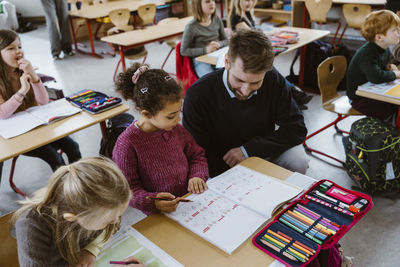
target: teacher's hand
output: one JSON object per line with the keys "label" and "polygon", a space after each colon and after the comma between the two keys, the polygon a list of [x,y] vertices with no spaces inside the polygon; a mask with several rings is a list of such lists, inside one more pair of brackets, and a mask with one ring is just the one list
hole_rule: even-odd
{"label": "teacher's hand", "polygon": [[229,150],[223,157],[223,159],[228,166],[232,167],[238,164],[244,160],[245,160],[245,157],[242,151],[239,147]]}

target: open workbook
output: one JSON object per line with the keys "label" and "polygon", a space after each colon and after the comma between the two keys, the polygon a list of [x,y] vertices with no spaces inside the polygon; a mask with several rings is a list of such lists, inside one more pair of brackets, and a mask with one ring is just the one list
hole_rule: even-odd
{"label": "open workbook", "polygon": [[81,111],[79,108],[72,106],[69,102],[64,99],[59,99],[59,100],[51,102],[45,105],[35,106],[28,109],[24,111],[13,114],[12,116],[6,119],[0,119],[0,135],[7,139],[20,135],[33,129],[41,125],[47,124],[54,121],[70,116]]}
{"label": "open workbook", "polygon": [[272,177],[257,172],[245,167],[239,165],[214,178],[207,181],[208,190],[201,194],[192,194],[186,198],[194,202],[180,203],[176,211],[166,215],[221,249],[227,253],[230,254],[242,244],[246,240],[266,221],[271,218],[274,212],[282,205],[302,192],[302,189]]}
{"label": "open workbook", "polygon": [[359,86],[358,85],[358,90],[367,92],[371,94],[378,95],[380,95],[388,97],[400,99],[400,80],[396,78],[396,80],[389,82],[379,84],[375,84],[370,82],[368,82]]}

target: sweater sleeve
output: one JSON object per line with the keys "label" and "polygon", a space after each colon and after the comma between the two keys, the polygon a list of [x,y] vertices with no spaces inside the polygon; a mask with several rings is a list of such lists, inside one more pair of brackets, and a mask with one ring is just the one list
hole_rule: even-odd
{"label": "sweater sleeve", "polygon": [[375,56],[371,56],[365,60],[365,64],[361,64],[360,66],[361,70],[364,74],[365,78],[366,76],[368,80],[369,81],[376,84],[392,81],[396,79],[396,74],[392,71],[383,69],[379,64],[379,58]]}
{"label": "sweater sleeve", "polygon": [[104,231],[99,235],[90,243],[83,248],[85,250],[86,250],[96,257],[98,256],[102,249],[105,244],[108,240],[104,240],[105,235],[105,231]]}
{"label": "sweater sleeve", "polygon": [[113,151],[113,159],[122,172],[125,176],[130,186],[133,195],[130,201],[130,205],[134,207],[139,209],[148,215],[159,211],[155,206],[154,201],[155,200],[147,199],[147,197],[155,197],[159,192],[149,192],[144,189],[142,184],[141,179],[139,174],[138,157],[135,150],[133,146],[126,136],[121,135],[118,139]]}
{"label": "sweater sleeve", "polygon": [[16,100],[14,96],[11,97],[11,98],[4,102],[1,101],[3,100],[0,96],[0,119],[5,119],[11,116],[18,108],[21,104],[21,103]]}
{"label": "sweater sleeve", "polygon": [[218,28],[219,36],[219,42],[222,48],[228,45],[229,44],[229,40],[227,38],[224,27],[222,20],[217,16],[219,25],[219,30]]}
{"label": "sweater sleeve", "polygon": [[47,104],[49,101],[49,97],[46,89],[41,81],[40,81],[36,83],[31,83],[32,88],[34,92],[35,98],[38,104],[41,105]]}
{"label": "sweater sleeve", "polygon": [[279,126],[278,129],[264,136],[255,136],[248,142],[243,145],[249,156],[268,157],[276,157],[278,156],[288,149],[293,147],[302,143],[306,136],[307,132],[305,125],[303,116],[291,95],[290,89],[289,89],[285,80],[277,71],[272,71],[276,77],[274,87],[280,89],[275,97],[275,101],[277,101],[277,109],[275,112],[275,124]]}
{"label": "sweater sleeve", "polygon": [[193,57],[200,56],[206,53],[206,48],[204,47],[194,47],[194,40],[196,36],[196,32],[195,25],[194,23],[189,23],[189,24],[185,26],[185,28],[182,39],[181,47],[180,51],[182,56]]}
{"label": "sweater sleeve", "polygon": [[55,251],[51,248],[55,246],[51,242],[51,232],[50,228],[46,228],[44,224],[30,217],[25,217],[23,214],[17,221],[15,226],[16,228],[16,234],[18,253],[18,257],[19,263],[21,267],[35,267],[52,266],[51,259]]}
{"label": "sweater sleeve", "polygon": [[189,170],[188,179],[195,177],[201,178],[206,182],[209,176],[207,161],[205,155],[203,148],[198,145],[194,139],[187,130],[180,126],[183,135],[184,145],[185,145],[184,150],[186,156],[188,161],[189,166]]}

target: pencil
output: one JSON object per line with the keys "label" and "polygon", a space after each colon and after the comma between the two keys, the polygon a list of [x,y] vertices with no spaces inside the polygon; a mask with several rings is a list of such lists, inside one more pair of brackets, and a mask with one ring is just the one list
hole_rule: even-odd
{"label": "pencil", "polygon": [[[287,238],[282,236],[277,233],[273,232],[273,231],[269,229],[266,231],[270,234],[275,236],[288,243],[290,243],[291,240],[287,239]],[[292,242],[292,246],[302,251],[307,254],[311,255],[315,254],[313,252],[308,250],[309,249],[305,249],[305,248],[300,246],[300,245],[293,243]]]}
{"label": "pencil", "polygon": [[[289,246],[286,250],[288,252],[292,252],[290,253],[295,255],[294,256],[300,257],[302,259],[307,261],[308,259],[305,255],[297,251]],[[270,241],[271,241],[276,244],[282,247],[283,248],[285,248],[286,244],[276,239],[271,236],[266,234],[264,237],[265,238]]]}
{"label": "pencil", "polygon": [[[315,250],[309,247],[298,241],[293,242],[297,244],[300,246],[301,246],[306,249],[313,252],[313,253],[317,252]],[[288,240],[292,240],[292,238],[279,231],[278,230],[278,234],[288,239]]]}
{"label": "pencil", "polygon": [[[263,239],[260,239],[260,243],[261,242],[269,247],[274,250],[278,252],[280,252],[280,248],[279,248],[273,244]],[[283,255],[293,261],[299,261],[299,259],[295,258],[297,257],[291,255],[285,251],[281,253],[283,254]]]}
{"label": "pencil", "polygon": [[109,261],[109,264],[113,264],[124,265],[134,264],[138,264],[140,262],[134,261],[125,261],[127,262],[123,261]]}
{"label": "pencil", "polygon": [[[166,198],[152,197],[146,197],[146,199],[158,200],[167,201],[171,201],[175,199],[172,199]],[[179,202],[193,202],[192,200],[186,199],[180,199]]]}

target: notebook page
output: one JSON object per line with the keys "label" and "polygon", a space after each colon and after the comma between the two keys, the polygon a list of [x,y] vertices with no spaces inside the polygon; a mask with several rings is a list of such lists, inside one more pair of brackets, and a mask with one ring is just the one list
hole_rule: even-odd
{"label": "notebook page", "polygon": [[207,190],[201,194],[192,194],[186,198],[194,201],[187,203],[180,203],[176,211],[171,213],[164,214],[173,219],[196,234],[218,247],[227,253],[230,254],[252,235],[266,220],[264,217],[210,190]]}
{"label": "notebook page", "polygon": [[169,267],[183,267],[183,265],[178,262],[164,251],[149,240],[136,230],[131,227],[127,227],[127,228],[119,230],[106,244],[103,248],[101,253],[98,256],[96,260],[95,267],[110,267],[109,261],[120,261],[130,256],[132,256],[136,258],[146,266]]}
{"label": "notebook page", "polygon": [[396,78],[396,80],[384,83],[376,84],[369,82],[366,83],[359,86],[358,87],[357,89],[363,91],[379,95],[383,95],[388,96],[399,99],[400,97],[400,80]]}
{"label": "notebook page", "polygon": [[275,209],[283,203],[293,198],[302,192],[302,189],[269,176],[260,173],[239,165],[237,165],[220,175],[208,180],[207,183],[208,187],[219,193],[225,197],[246,207],[255,211],[269,219],[272,215]]}
{"label": "notebook page", "polygon": [[23,111],[14,114],[10,117],[6,119],[0,119],[0,134],[3,138],[8,139],[20,135],[33,129],[40,125],[44,124],[43,121],[31,115],[25,111]]}
{"label": "notebook page", "polygon": [[27,112],[41,120],[46,123],[63,118],[70,116],[81,111],[82,110],[78,108],[71,105],[65,98],[54,101],[47,103],[49,104],[39,106],[35,106],[28,109]]}

